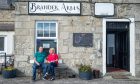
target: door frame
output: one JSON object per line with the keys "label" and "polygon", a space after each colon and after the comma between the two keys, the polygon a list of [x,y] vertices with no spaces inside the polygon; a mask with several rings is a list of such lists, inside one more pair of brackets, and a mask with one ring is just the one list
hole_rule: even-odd
{"label": "door frame", "polygon": [[132,32],[130,33],[129,31],[130,45],[130,60],[131,58],[130,65],[130,74],[131,72],[132,76],[135,76],[135,23],[134,18],[120,19],[111,19],[103,18],[103,24],[102,22],[103,28],[103,41],[102,45],[103,43],[102,48],[103,63],[103,75],[107,74],[106,73],[106,22],[130,22],[130,28],[129,26],[130,29],[128,30]]}

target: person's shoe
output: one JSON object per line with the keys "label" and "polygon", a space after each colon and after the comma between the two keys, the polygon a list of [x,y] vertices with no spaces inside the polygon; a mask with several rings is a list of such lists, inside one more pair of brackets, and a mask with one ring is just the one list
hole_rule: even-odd
{"label": "person's shoe", "polygon": [[50,74],[47,73],[43,76],[47,76],[46,77]]}
{"label": "person's shoe", "polygon": [[32,79],[33,83],[35,80],[35,78],[33,76]]}
{"label": "person's shoe", "polygon": [[42,79],[45,80],[46,80],[46,76],[43,76]]}
{"label": "person's shoe", "polygon": [[46,79],[49,74],[47,73],[42,77],[43,80],[47,80]]}
{"label": "person's shoe", "polygon": [[52,81],[56,79],[54,78],[53,76],[50,80]]}
{"label": "person's shoe", "polygon": [[47,80],[45,79],[47,78],[49,74],[47,73],[42,77],[43,80]]}

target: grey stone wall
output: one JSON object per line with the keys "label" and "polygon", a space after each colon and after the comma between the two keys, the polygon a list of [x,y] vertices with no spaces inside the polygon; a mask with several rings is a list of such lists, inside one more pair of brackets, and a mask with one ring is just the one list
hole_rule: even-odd
{"label": "grey stone wall", "polygon": [[136,69],[135,67],[136,76],[139,77],[140,77],[140,67],[139,69],[140,65],[140,54],[139,56],[140,50],[140,18],[139,14],[140,8],[140,4],[118,4],[117,8],[116,6],[117,10],[117,17],[120,18],[134,18],[135,20],[135,49],[136,47],[135,52],[135,63],[136,63],[135,65]]}
{"label": "grey stone wall", "polygon": [[[53,1],[81,1],[82,3],[82,15],[80,16],[46,16],[28,15],[28,2],[16,2],[16,8],[15,12],[16,16],[15,21],[15,35],[16,33],[15,39],[16,37],[15,44],[15,67],[20,71],[20,75],[27,75],[25,76],[31,75],[32,64],[29,63],[29,60],[33,58],[35,45],[35,21],[38,20],[57,20],[58,22],[58,39],[59,55],[63,60],[69,67],[72,71],[78,72],[77,66],[76,65],[81,63],[85,64],[90,65],[94,68],[99,69],[102,73],[103,68],[103,64],[102,61],[103,61],[101,49],[102,49],[102,32],[103,34],[102,27],[103,29],[102,20],[104,18],[98,18],[94,16],[94,3],[97,2],[111,2],[115,4],[115,15],[112,17],[108,17],[111,18],[135,18],[136,23],[136,76],[140,76],[140,55],[139,57],[140,49],[140,30],[139,26],[140,22],[140,18],[139,14],[140,8],[140,1],[138,0],[50,0]],[[90,48],[78,47],[73,47],[72,43],[73,37],[72,38],[73,33],[80,33],[78,32],[87,33],[93,33],[94,38],[93,41],[94,46]],[[29,1],[27,0],[17,0],[20,1]],[[44,1],[51,1],[49,0],[41,0]],[[36,1],[38,0],[33,0]]]}
{"label": "grey stone wall", "polygon": [[[83,16],[46,16],[28,15],[27,9],[28,11],[28,6],[27,8],[28,3],[26,2],[17,2],[16,5],[16,9],[15,28],[16,28],[15,31],[16,37],[15,35],[16,40],[15,45],[15,67],[22,73],[19,73],[19,75],[24,75],[23,72],[26,75],[31,75],[31,65],[33,65],[29,63],[29,60],[33,58],[34,52],[35,43],[34,45],[35,37],[35,21],[38,20],[57,20],[58,22],[58,39],[59,55],[63,60],[69,67],[71,69],[77,72],[78,68],[77,70],[76,64],[81,64],[81,63],[90,65],[94,67],[95,68],[102,70],[102,59],[100,50],[100,46],[102,38],[102,27],[101,23],[102,19],[97,19],[99,18],[92,17],[92,13],[88,11],[91,11],[90,6],[91,8],[91,4],[89,3],[82,3],[83,5],[82,15],[85,15]],[[77,33],[75,32],[80,33],[78,32],[87,33],[93,33],[94,37],[94,42],[93,40],[94,47],[92,48],[87,48],[81,47],[79,48],[73,47],[72,43],[73,37],[73,33]],[[98,58],[98,62],[97,60]]]}
{"label": "grey stone wall", "polygon": [[15,12],[15,10],[1,10],[0,8],[0,24],[6,24],[4,23],[8,24],[6,23],[10,24],[14,24]]}
{"label": "grey stone wall", "polygon": [[136,3],[140,3],[140,1],[138,0],[16,0],[19,1],[74,1],[87,2],[105,2],[118,3],[133,3],[131,4]]}

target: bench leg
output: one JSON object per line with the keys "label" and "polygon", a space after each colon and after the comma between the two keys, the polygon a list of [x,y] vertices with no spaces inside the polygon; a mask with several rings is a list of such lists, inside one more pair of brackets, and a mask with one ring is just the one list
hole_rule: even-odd
{"label": "bench leg", "polygon": [[37,76],[40,80],[42,76],[42,70],[40,69],[39,68],[37,72]]}

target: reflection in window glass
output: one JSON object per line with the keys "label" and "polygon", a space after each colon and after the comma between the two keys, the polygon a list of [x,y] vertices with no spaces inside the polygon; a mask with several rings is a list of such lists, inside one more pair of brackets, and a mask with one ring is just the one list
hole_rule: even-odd
{"label": "reflection in window glass", "polygon": [[0,51],[4,51],[4,37],[0,37]]}
{"label": "reflection in window glass", "polygon": [[39,37],[43,37],[43,30],[37,30],[37,36]]}
{"label": "reflection in window glass", "polygon": [[49,23],[44,23],[44,37],[49,37]]}
{"label": "reflection in window glass", "polygon": [[44,22],[41,23],[40,21],[38,24],[37,22],[37,36],[40,37],[56,37],[56,23]]}
{"label": "reflection in window glass", "polygon": [[43,23],[39,23],[38,22],[37,27],[38,30],[43,29]]}
{"label": "reflection in window glass", "polygon": [[56,24],[54,23],[50,23],[50,37],[56,37]]}

